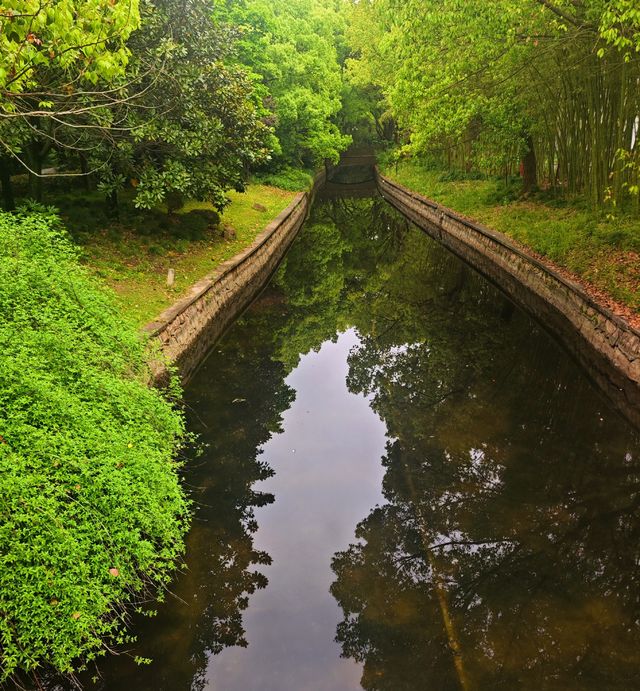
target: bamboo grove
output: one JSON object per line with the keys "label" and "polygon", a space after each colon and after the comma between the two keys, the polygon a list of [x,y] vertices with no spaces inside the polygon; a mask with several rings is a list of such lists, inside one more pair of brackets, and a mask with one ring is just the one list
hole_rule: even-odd
{"label": "bamboo grove", "polygon": [[522,173],[526,192],[538,185],[572,194],[586,194],[594,206],[632,202],[638,210],[638,170],[640,163],[637,140],[640,109],[640,6],[633,0],[496,0],[486,3],[457,0],[369,0],[354,4],[350,35],[355,55],[349,66],[354,82],[378,87],[389,114],[400,124],[402,152],[434,158],[457,170],[495,174]]}

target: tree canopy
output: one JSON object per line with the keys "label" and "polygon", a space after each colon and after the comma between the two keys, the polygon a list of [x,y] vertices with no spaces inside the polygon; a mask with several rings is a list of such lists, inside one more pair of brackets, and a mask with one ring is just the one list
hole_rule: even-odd
{"label": "tree canopy", "polygon": [[263,109],[257,98],[249,77],[239,66],[225,63],[234,52],[237,29],[213,23],[208,2],[183,3],[176,0],[161,0],[154,3],[142,2],[144,26],[133,34],[129,42],[131,53],[129,72],[138,92],[131,103],[125,103],[116,113],[123,126],[107,133],[102,146],[94,152],[95,167],[103,167],[102,179],[103,189],[112,193],[124,184],[134,185],[136,192],[136,206],[149,208],[166,201],[170,209],[180,206],[183,199],[196,199],[210,202],[220,210],[226,203],[225,190],[232,188],[242,190],[247,171],[268,158],[269,129],[260,119]]}
{"label": "tree canopy", "polygon": [[217,9],[217,16],[241,29],[241,39],[238,45],[238,60],[255,75],[266,107],[273,113],[272,123],[275,130],[274,157],[283,163],[312,167],[326,159],[336,162],[339,154],[349,142],[349,138],[341,134],[335,121],[341,109],[342,78],[339,52],[345,29],[345,21],[340,2],[328,0],[242,0],[242,2],[228,2]]}
{"label": "tree canopy", "polygon": [[0,13],[0,142],[6,154],[0,167],[6,184],[7,157],[14,159],[36,179],[48,157],[56,151],[67,161],[79,160],[82,175],[98,173],[106,192],[133,183],[141,207],[183,196],[224,204],[224,189],[241,186],[250,172],[291,167],[313,168],[327,159],[335,161],[353,138],[400,143],[400,153],[416,154],[463,171],[510,175],[521,172],[527,192],[541,184],[570,193],[585,193],[595,205],[638,198],[640,162],[636,144],[640,120],[640,17],[634,0],[497,0],[491,3],[423,0],[190,0],[186,3],[139,0],[60,0],[19,2],[8,0]]}
{"label": "tree canopy", "polygon": [[94,84],[102,80],[112,80],[123,73],[129,53],[125,44],[132,31],[139,26],[138,0],[30,0],[4,0],[0,13],[0,101],[4,115],[16,109],[15,102],[19,96],[37,95],[41,70],[57,70],[64,74],[67,89],[77,88],[79,82],[84,81]]}
{"label": "tree canopy", "polygon": [[[10,187],[10,168],[27,171],[31,177],[31,194],[40,199],[42,168],[54,154],[63,175],[93,175],[114,206],[119,190],[134,187],[137,206],[148,208],[166,202],[170,210],[187,198],[208,201],[220,209],[226,204],[225,189],[241,189],[252,171],[288,167],[315,168],[327,159],[335,162],[352,139],[339,131],[338,122],[342,104],[345,19],[341,1],[321,0],[216,2],[197,0],[187,2],[135,0],[53,0],[47,3],[5,3],[1,14],[3,51],[0,66],[0,165],[3,187]],[[13,203],[5,188],[5,205]]]}

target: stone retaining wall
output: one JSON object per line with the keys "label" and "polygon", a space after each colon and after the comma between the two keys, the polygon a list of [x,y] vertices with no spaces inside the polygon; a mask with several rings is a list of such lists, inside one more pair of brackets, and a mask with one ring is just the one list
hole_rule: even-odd
{"label": "stone retaining wall", "polygon": [[[163,356],[176,365],[184,384],[189,380],[210,349],[224,332],[253,300],[268,281],[307,218],[315,193],[325,180],[325,172],[318,174],[310,191],[298,194],[291,204],[259,234],[253,244],[242,252],[219,266],[216,270],[191,287],[188,295],[162,313],[156,320],[145,327],[144,331],[159,343]],[[157,360],[152,365],[155,384],[161,384],[167,381],[167,368]]]}
{"label": "stone retaining wall", "polygon": [[526,254],[504,235],[464,219],[453,212],[390,180],[378,172],[378,186],[382,196],[417,225],[501,288],[509,297],[536,317],[585,367],[590,376],[613,403],[634,424],[640,427],[640,333],[629,326],[626,322],[598,304],[577,284],[567,280],[541,262]]}

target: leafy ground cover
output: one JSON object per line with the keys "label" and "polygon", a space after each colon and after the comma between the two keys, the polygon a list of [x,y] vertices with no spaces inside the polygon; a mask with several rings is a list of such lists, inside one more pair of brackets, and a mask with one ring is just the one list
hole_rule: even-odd
{"label": "leafy ground cover", "polygon": [[517,182],[511,185],[495,178],[469,179],[426,167],[416,160],[404,160],[397,165],[384,165],[384,173],[399,183],[489,227],[504,233],[570,272],[634,311],[640,311],[640,219],[623,213],[613,216],[604,212],[593,211],[583,199],[554,198],[550,193],[540,192],[525,199],[519,195],[521,184]]}
{"label": "leafy ground cover", "polygon": [[127,604],[148,598],[168,583],[183,548],[183,537],[188,524],[189,505],[179,480],[177,458],[185,433],[183,415],[161,393],[150,386],[144,346],[134,322],[117,308],[110,292],[78,262],[77,252],[56,215],[44,211],[15,214],[0,213],[0,435],[0,683],[21,669],[32,672],[46,665],[69,674],[80,660],[87,661],[104,652],[106,645],[122,645],[126,640]]}
{"label": "leafy ground cover", "polygon": [[[105,214],[103,197],[96,193],[51,196],[82,252],[82,262],[116,291],[118,304],[141,326],[150,321],[165,308],[175,302],[184,291],[223,262],[250,245],[261,230],[294,199],[294,192],[259,184],[251,184],[245,193],[229,192],[230,202],[221,219],[210,204],[189,201],[177,214],[169,215],[164,210],[138,211],[126,199],[121,205],[120,219],[116,222]],[[166,283],[168,269],[175,270],[175,283],[170,289]],[[224,235],[224,228],[233,229],[232,237]]]}

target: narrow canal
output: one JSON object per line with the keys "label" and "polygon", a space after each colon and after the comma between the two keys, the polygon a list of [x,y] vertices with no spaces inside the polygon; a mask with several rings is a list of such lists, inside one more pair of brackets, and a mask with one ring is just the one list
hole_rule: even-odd
{"label": "narrow canal", "polygon": [[188,538],[187,566],[155,618],[136,620],[134,654],[154,660],[138,667],[126,655],[101,663],[97,687],[107,690],[200,691],[300,691],[524,689],[605,690],[640,687],[640,438],[593,388],[587,376],[543,330],[494,287],[404,219],[380,198],[321,200],[269,286],[214,350],[187,390],[191,428],[201,436],[202,454],[188,465],[187,481],[196,502],[195,524]]}

